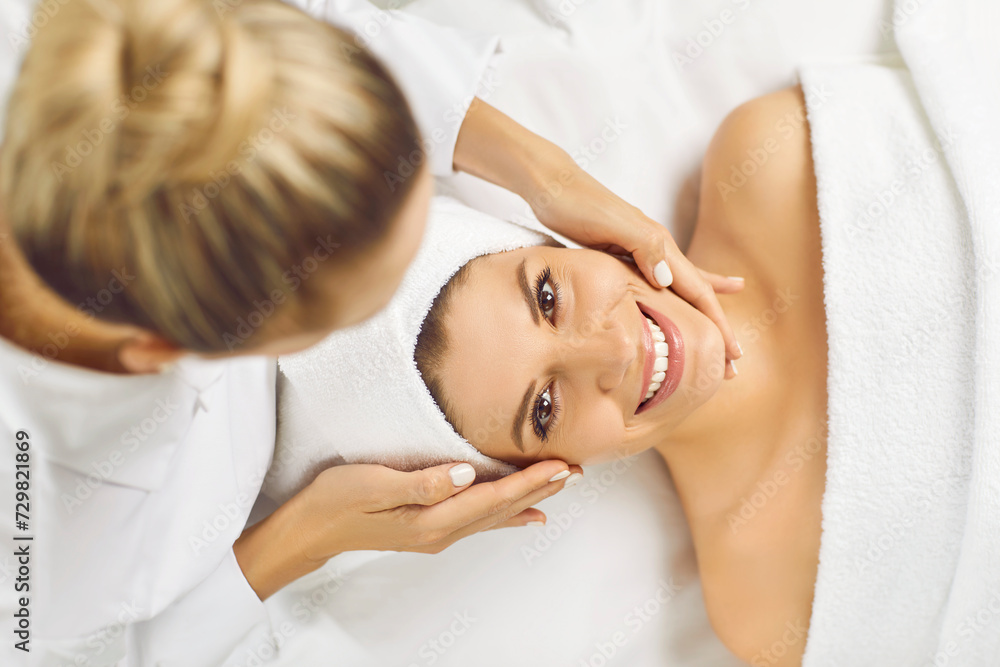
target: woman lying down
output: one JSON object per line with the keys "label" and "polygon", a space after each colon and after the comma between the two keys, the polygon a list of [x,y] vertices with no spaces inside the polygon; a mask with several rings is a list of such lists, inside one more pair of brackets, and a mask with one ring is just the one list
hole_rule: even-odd
{"label": "woman lying down", "polygon": [[[481,216],[445,199],[434,204],[425,243],[398,296],[380,316],[306,353],[281,359],[279,450],[264,491],[279,501],[297,491],[330,464],[365,461],[408,470],[451,461],[469,461],[484,480],[539,460],[555,458],[586,466],[655,448],[669,466],[692,535],[708,616],[718,637],[737,657],[754,664],[800,664],[807,644],[799,639],[813,618],[827,479],[827,427],[839,414],[828,400],[828,317],[832,328],[845,326],[824,308],[824,252],[803,90],[796,87],[759,98],[735,110],[719,128],[704,158],[698,220],[687,256],[705,270],[747,278],[744,291],[719,298],[746,351],[736,379],[723,382],[725,357],[721,334],[711,321],[672,291],[653,289],[631,265],[599,251],[562,248],[532,231]],[[876,381],[851,392],[876,405],[880,389]],[[877,336],[882,323],[874,321],[871,332],[853,330],[844,337]],[[929,363],[958,367],[949,351]],[[878,496],[878,480],[860,495]],[[879,568],[847,574],[861,580]],[[949,390],[949,377],[940,378],[941,391]],[[880,435],[878,423],[860,423]],[[827,293],[841,289],[827,278]],[[967,306],[955,304],[956,319]],[[350,397],[336,388],[351,385]]]}

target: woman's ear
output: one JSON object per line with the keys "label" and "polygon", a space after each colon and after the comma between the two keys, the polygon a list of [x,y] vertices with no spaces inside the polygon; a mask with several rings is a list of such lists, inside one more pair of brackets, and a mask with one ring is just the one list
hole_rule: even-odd
{"label": "woman's ear", "polygon": [[127,339],[119,345],[117,352],[118,361],[127,372],[137,374],[162,372],[172,363],[185,354],[185,352],[166,340],[149,332],[141,332]]}

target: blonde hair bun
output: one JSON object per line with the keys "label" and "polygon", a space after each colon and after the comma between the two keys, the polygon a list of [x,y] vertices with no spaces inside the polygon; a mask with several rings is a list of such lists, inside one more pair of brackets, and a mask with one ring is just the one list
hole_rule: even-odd
{"label": "blonde hair bun", "polygon": [[[244,0],[234,3],[193,0],[70,0],[40,29],[27,54],[9,104],[0,163],[0,194],[8,219],[29,262],[45,281],[70,302],[79,303],[102,289],[114,271],[125,267],[137,277],[99,316],[144,327],[187,349],[206,352],[228,349],[223,335],[260,300],[283,286],[282,275],[314,250],[317,238],[331,239],[345,252],[366,247],[385,234],[412,185],[389,184],[383,174],[394,172],[399,157],[419,147],[418,132],[405,98],[384,68],[350,36],[276,0]],[[308,297],[302,289],[293,299]]]}

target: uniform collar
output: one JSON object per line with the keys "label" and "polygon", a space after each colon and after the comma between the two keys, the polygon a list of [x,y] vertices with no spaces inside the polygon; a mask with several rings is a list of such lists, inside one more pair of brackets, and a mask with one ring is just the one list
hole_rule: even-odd
{"label": "uniform collar", "polygon": [[110,482],[153,491],[162,485],[174,456],[198,411],[210,411],[213,388],[223,376],[228,361],[207,361],[191,357],[183,358],[169,371],[160,374],[120,375],[96,371],[51,360],[22,349],[0,337],[0,404],[5,408],[0,418],[11,431],[28,431],[32,442],[51,461],[86,476],[88,483]]}

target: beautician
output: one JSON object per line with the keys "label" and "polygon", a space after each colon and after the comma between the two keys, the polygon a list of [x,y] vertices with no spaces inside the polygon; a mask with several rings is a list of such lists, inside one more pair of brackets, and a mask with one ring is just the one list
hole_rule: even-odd
{"label": "beautician", "polygon": [[537,214],[550,227],[583,243],[629,252],[648,279],[672,287],[715,319],[734,359],[740,354],[711,289],[733,281],[698,271],[684,259],[665,230],[600,186],[559,150],[482,102],[467,106],[497,43],[394,16],[377,43],[400,49],[388,62],[411,95],[416,124],[398,87],[356,41],[278,3],[250,0],[216,7],[198,0],[69,2],[39,30],[11,96],[0,157],[0,210],[13,235],[0,226],[0,432],[9,449],[0,469],[12,481],[15,442],[29,443],[35,557],[33,654],[41,664],[219,665],[232,653],[237,664],[276,642],[261,600],[339,552],[366,549],[436,552],[475,531],[545,520],[532,506],[560,489],[572,471],[561,461],[545,461],[495,483],[475,485],[467,465],[447,465],[407,474],[376,466],[345,466],[316,482],[254,527],[243,530],[274,450],[274,356],[306,348],[331,331],[364,320],[387,302],[418,246],[432,188],[431,176],[459,168],[504,186],[532,202],[555,180],[565,191]]}

